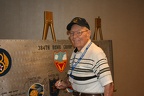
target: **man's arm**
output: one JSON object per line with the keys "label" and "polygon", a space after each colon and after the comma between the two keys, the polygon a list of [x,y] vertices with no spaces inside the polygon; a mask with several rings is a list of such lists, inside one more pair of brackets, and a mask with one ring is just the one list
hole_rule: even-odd
{"label": "man's arm", "polygon": [[104,86],[105,87],[104,90],[104,96],[113,96],[113,94],[114,84],[112,83],[110,83]]}

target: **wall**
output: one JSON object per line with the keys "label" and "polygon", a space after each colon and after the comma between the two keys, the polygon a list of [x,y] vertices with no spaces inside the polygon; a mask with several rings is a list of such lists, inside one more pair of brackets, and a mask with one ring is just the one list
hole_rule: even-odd
{"label": "wall", "polygon": [[[144,37],[143,39],[144,31],[143,27],[144,23],[144,0],[0,0],[0,38],[3,39],[41,39],[42,37],[44,22],[44,11],[52,11],[54,20],[54,26],[57,39],[68,39],[68,36],[64,33],[66,33],[66,26],[72,18],[78,16],[86,18],[89,23],[91,27],[91,31],[94,32],[94,19],[100,16],[102,20],[102,30],[104,39],[108,39],[113,41],[114,68],[115,74],[115,89],[118,89],[113,96],[144,96],[143,90],[144,80],[144,76],[143,72],[144,64],[143,65],[144,59],[144,43],[143,45]],[[51,35],[49,30],[48,40],[52,40]]]}

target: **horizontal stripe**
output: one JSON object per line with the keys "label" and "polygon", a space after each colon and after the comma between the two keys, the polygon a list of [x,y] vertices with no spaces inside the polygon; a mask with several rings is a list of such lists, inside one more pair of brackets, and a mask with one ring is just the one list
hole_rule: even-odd
{"label": "horizontal stripe", "polygon": [[97,77],[96,75],[87,77],[79,77],[72,75],[73,79],[81,81],[87,80]]}
{"label": "horizontal stripe", "polygon": [[[95,69],[98,69],[98,67],[102,66],[102,65],[106,64],[107,65],[107,62],[106,63],[102,63],[97,67]],[[97,70],[94,71],[95,74]],[[104,68],[105,68],[105,67]],[[101,68],[102,69],[102,68]],[[94,70],[94,69],[93,70]]]}
{"label": "horizontal stripe", "polygon": [[[97,68],[102,64],[100,62],[102,62],[103,61],[103,63],[107,63],[107,59],[100,59],[99,61],[96,62],[96,65],[93,68],[94,69],[97,66]],[[97,66],[99,62],[99,66]],[[104,61],[105,61],[105,62]]]}
{"label": "horizontal stripe", "polygon": [[99,71],[98,75],[98,79],[100,75],[111,70],[110,69],[108,66],[107,68],[103,68],[103,69]]}

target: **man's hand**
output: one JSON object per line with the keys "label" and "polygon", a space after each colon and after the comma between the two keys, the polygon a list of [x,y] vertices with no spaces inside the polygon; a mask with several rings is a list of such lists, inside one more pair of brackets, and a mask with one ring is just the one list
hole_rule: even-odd
{"label": "man's hand", "polygon": [[65,82],[61,80],[58,80],[55,84],[56,88],[59,89],[66,89],[68,86],[69,85]]}

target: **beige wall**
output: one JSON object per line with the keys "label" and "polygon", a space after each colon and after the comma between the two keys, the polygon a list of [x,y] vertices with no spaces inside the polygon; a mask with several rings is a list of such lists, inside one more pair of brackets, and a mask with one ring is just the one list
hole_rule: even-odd
{"label": "beige wall", "polygon": [[[67,35],[65,34],[66,30],[65,28],[67,24],[73,17],[78,16],[86,18],[90,24],[92,32],[94,31],[94,19],[99,16],[102,18],[102,30],[104,39],[108,39],[113,41],[114,68],[115,74],[115,87],[117,91],[114,96],[144,96],[143,88],[144,82],[144,42],[144,37],[143,39],[144,33],[144,0],[0,0],[0,39],[41,39],[42,37],[44,22],[44,11],[52,11],[54,16],[54,26],[57,39],[68,39]],[[47,37],[51,40],[51,34]]]}

